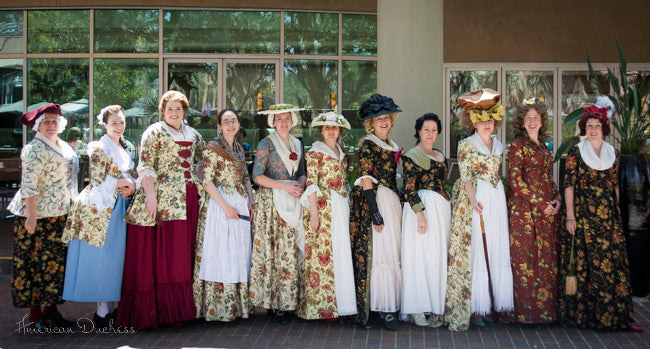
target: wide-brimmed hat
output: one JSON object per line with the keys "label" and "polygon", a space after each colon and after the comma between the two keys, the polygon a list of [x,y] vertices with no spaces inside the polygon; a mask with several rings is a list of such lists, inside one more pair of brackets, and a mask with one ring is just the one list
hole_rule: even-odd
{"label": "wide-brimmed hat", "polygon": [[292,116],[292,127],[295,127],[298,123],[298,117],[296,112],[299,111],[306,110],[303,108],[297,107],[291,104],[276,104],[270,106],[268,110],[262,111],[258,114],[268,115],[268,125],[273,128],[274,119],[275,115],[289,112]]}
{"label": "wide-brimmed hat", "polygon": [[457,98],[458,105],[465,110],[464,116],[469,117],[472,123],[473,124],[480,121],[487,121],[491,118],[499,122],[505,114],[505,111],[500,102],[501,94],[498,92],[489,88],[482,88],[484,89],[475,90]]}
{"label": "wide-brimmed hat", "polygon": [[359,113],[362,120],[364,120],[375,117],[381,115],[399,112],[402,112],[398,105],[395,104],[392,98],[378,94],[374,94],[363,102],[359,109]]}
{"label": "wide-brimmed hat", "polygon": [[340,127],[348,129],[352,129],[350,123],[345,119],[343,115],[338,114],[335,112],[332,111],[320,114],[312,120],[311,125],[312,128],[320,126],[324,126],[328,125]]}
{"label": "wide-brimmed hat", "polygon": [[20,123],[32,128],[34,131],[38,131],[39,124],[42,117],[45,113],[53,113],[59,116],[59,126],[58,133],[62,133],[67,124],[67,120],[62,116],[62,111],[60,105],[53,103],[49,103],[49,104],[28,112],[22,115],[19,119]]}

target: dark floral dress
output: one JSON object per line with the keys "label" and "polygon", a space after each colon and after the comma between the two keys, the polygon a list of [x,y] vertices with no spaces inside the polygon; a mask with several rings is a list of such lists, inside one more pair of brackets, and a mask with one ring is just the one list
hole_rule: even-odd
{"label": "dark floral dress", "polygon": [[[354,322],[363,327],[367,326],[370,313],[370,272],[372,265],[372,222],[370,212],[361,185],[355,185],[351,192],[350,199],[350,232],[357,304],[357,314]],[[358,151],[360,176],[370,176],[378,181],[373,187],[376,196],[378,186],[382,185],[396,193],[400,192],[397,187],[396,180],[399,152],[384,149],[369,139],[362,141]]]}
{"label": "dark floral dress", "polygon": [[627,328],[632,321],[633,309],[627,252],[615,190],[618,186],[618,155],[612,167],[602,171],[592,169],[582,159],[578,146],[574,146],[569,150],[566,162],[565,187],[574,186],[574,204],[577,223],[574,246],[574,263],[577,280],[577,295],[566,296],[564,283],[570,259],[571,235],[564,229],[560,237],[560,258],[559,309],[560,322],[562,326],[616,330]]}
{"label": "dark floral dress", "polygon": [[557,260],[557,215],[548,215],[543,212],[550,202],[558,197],[558,191],[553,180],[552,153],[544,143],[537,144],[526,135],[516,139],[510,146],[508,154],[509,189],[507,194],[508,199],[511,263],[513,275],[514,301],[515,307],[514,311],[501,314],[503,321],[527,323],[547,323],[557,320],[557,285],[558,281]]}
{"label": "dark floral dress", "polygon": [[450,201],[450,196],[446,189],[445,180],[445,173],[447,169],[446,163],[427,159],[430,163],[430,168],[426,169],[416,164],[408,155],[402,156],[404,173],[404,186],[402,190],[402,198],[403,202],[408,202],[413,210],[417,212],[424,208],[417,191],[424,189],[434,191],[446,199]]}

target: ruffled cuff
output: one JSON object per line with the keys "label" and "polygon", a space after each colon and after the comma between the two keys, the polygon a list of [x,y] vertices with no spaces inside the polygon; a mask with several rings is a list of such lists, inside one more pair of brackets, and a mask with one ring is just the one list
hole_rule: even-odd
{"label": "ruffled cuff", "polygon": [[319,188],[316,184],[310,184],[305,190],[302,195],[300,199],[300,202],[303,207],[308,208],[310,207],[309,197],[312,193],[316,193],[317,197],[322,196],[322,193]]}
{"label": "ruffled cuff", "polygon": [[154,179],[154,180],[158,178],[157,177],[156,173],[152,170],[147,168],[148,169],[144,169],[138,173],[138,177],[135,184],[136,184],[136,189],[140,189],[142,186],[142,179],[145,177],[150,177]]}
{"label": "ruffled cuff", "polygon": [[412,206],[412,211],[416,213],[421,211],[424,210],[424,206],[422,202],[420,202]]}
{"label": "ruffled cuff", "polygon": [[369,175],[365,175],[356,179],[354,183],[354,186],[361,186],[361,181],[364,179],[368,178],[372,180],[374,184],[377,184],[378,182],[378,180],[373,177]]}
{"label": "ruffled cuff", "polygon": [[89,194],[89,199],[90,203],[96,207],[100,211],[104,210],[110,207],[114,204],[114,194],[117,183],[117,179],[111,176],[107,176],[105,180],[101,185],[95,186],[92,188]]}

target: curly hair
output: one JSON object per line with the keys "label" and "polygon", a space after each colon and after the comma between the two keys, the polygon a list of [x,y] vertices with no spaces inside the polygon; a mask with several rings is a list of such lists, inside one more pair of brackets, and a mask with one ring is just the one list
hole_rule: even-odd
{"label": "curly hair", "polygon": [[437,132],[438,136],[442,131],[441,126],[441,122],[437,114],[433,113],[427,113],[425,114],[424,114],[416,120],[415,127],[415,132],[414,136],[416,139],[416,144],[417,146],[420,142],[420,137],[419,132],[422,128],[424,124],[425,121],[432,121],[436,122],[437,126]]}
{"label": "curly hair", "polygon": [[[474,125],[466,111],[463,111],[463,114],[461,120],[461,126],[466,130],[468,135],[471,135],[475,129]],[[495,123],[494,127],[496,131],[500,126],[503,120],[504,119],[500,120],[492,119]]]}
{"label": "curly hair", "polygon": [[579,119],[578,126],[580,130],[579,136],[586,136],[586,124],[589,119],[593,119],[597,120],[602,124],[601,129],[604,138],[610,134],[610,129],[609,122],[607,116],[600,113],[592,112],[587,112]]}
{"label": "curly hair", "polygon": [[168,102],[172,101],[176,101],[180,103],[182,107],[185,115],[189,109],[189,103],[186,96],[182,93],[174,90],[169,90],[162,96],[158,107],[160,114],[160,120],[163,120],[164,111]]}
{"label": "curly hair", "polygon": [[523,137],[528,135],[524,125],[524,120],[528,112],[533,109],[540,115],[541,123],[538,136],[538,140],[541,142],[545,142],[548,137],[547,131],[548,127],[548,113],[546,104],[538,98],[535,98],[535,102],[532,104],[522,104],[518,105],[513,116],[512,127],[515,138]]}

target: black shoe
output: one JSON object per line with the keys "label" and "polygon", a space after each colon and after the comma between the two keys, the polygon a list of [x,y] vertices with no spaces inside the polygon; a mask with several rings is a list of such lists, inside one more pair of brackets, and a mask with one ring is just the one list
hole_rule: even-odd
{"label": "black shoe", "polygon": [[54,318],[45,319],[54,323],[54,326],[58,327],[69,328],[76,326],[75,322],[66,319],[62,317],[63,316],[59,313],[58,312]]}
{"label": "black shoe", "polygon": [[397,331],[397,322],[393,314],[392,313],[388,313],[380,312],[379,315],[380,318],[383,326],[388,330]]}
{"label": "black shoe", "polygon": [[285,311],[274,311],[273,315],[274,321],[280,324],[284,325],[289,323],[289,314]]}
{"label": "black shoe", "polygon": [[94,313],[93,317],[93,321],[95,324],[95,329],[100,329],[108,327],[112,318],[110,313],[105,316],[106,317],[101,317],[96,313]]}

